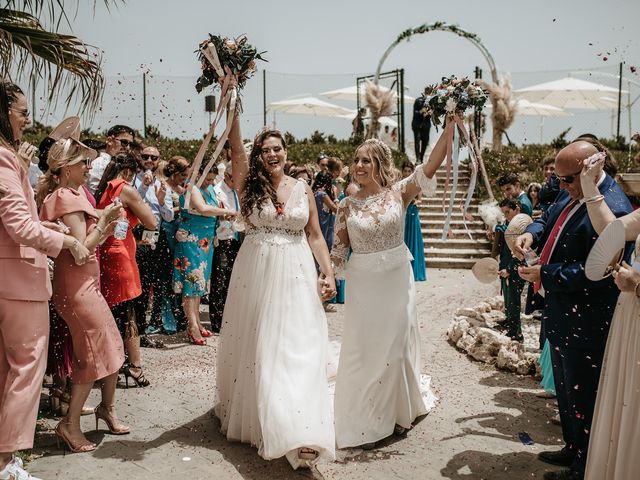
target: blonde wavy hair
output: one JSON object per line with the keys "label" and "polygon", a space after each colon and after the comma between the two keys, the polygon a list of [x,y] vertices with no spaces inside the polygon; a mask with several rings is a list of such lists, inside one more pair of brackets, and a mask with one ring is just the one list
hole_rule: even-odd
{"label": "blonde wavy hair", "polygon": [[66,139],[63,138],[55,142],[50,148],[47,157],[47,163],[49,167],[46,173],[40,176],[36,189],[36,202],[39,208],[44,201],[44,199],[58,187],[59,183],[59,176],[63,167],[76,160],[82,155],[83,147],[77,142],[70,138]]}
{"label": "blonde wavy hair", "polygon": [[385,143],[380,140],[375,138],[371,138],[364,141],[356,150],[355,154],[356,156],[360,149],[365,149],[373,161],[375,166],[380,177],[380,187],[390,187],[399,179],[399,173],[394,165],[391,150]]}

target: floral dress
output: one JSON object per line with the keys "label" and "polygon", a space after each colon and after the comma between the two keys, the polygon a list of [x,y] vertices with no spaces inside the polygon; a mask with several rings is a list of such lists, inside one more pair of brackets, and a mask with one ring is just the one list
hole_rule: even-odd
{"label": "floral dress", "polygon": [[[181,213],[175,236],[175,244],[173,285],[174,291],[188,297],[202,296],[209,291],[209,282],[214,249],[213,242],[217,221],[217,217],[210,217],[188,212],[184,207],[184,193],[180,198]],[[216,197],[213,188],[209,187],[201,192],[206,203],[213,206],[218,206]]]}

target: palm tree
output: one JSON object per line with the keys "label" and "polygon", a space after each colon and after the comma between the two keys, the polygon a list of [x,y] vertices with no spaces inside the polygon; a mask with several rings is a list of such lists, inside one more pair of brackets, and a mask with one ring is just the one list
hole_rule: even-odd
{"label": "palm tree", "polygon": [[[43,82],[48,86],[49,94],[48,101],[55,104],[62,93],[66,93],[64,100],[67,104],[79,94],[81,111],[88,112],[95,110],[101,103],[104,86],[104,79],[101,68],[101,56],[99,50],[86,44],[75,36],[57,33],[58,26],[63,22],[70,26],[70,22],[65,9],[64,0],[5,0],[0,10],[0,75],[5,78],[28,78],[30,86],[34,88],[39,82]],[[38,19],[43,15],[54,28],[46,28]],[[108,7],[116,0],[104,0],[104,4]]]}

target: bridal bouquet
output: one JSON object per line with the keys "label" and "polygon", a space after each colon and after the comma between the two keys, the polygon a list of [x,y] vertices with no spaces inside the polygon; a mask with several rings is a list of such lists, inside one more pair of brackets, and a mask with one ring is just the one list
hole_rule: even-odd
{"label": "bridal bouquet", "polygon": [[462,117],[465,111],[470,108],[482,108],[486,102],[488,98],[487,92],[474,82],[470,81],[467,77],[460,79],[453,76],[448,78],[443,76],[441,83],[427,87],[426,94],[426,102],[431,114],[432,123],[436,126],[442,123],[441,118],[446,115],[457,114]]}
{"label": "bridal bouquet", "polygon": [[257,70],[257,60],[267,61],[261,56],[266,52],[258,52],[256,48],[247,43],[247,37],[242,35],[234,39],[209,34],[209,38],[200,43],[199,48],[196,52],[201,63],[202,74],[198,79],[195,86],[198,94],[207,86],[219,83],[229,73],[236,76],[239,90],[243,88],[246,82]]}

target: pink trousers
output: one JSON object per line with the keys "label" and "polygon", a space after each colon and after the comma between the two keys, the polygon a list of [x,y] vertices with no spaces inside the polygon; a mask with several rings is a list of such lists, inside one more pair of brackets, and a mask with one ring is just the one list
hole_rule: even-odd
{"label": "pink trousers", "polygon": [[24,301],[0,299],[0,452],[6,453],[32,448],[43,377],[46,365],[49,326],[47,301]]}

